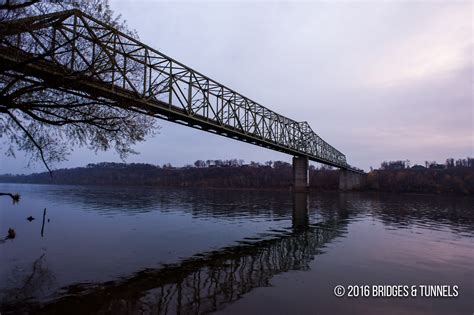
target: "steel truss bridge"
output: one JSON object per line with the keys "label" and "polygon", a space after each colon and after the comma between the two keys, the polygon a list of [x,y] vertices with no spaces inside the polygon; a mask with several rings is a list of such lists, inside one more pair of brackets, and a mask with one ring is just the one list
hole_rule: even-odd
{"label": "steel truss bridge", "polygon": [[17,72],[47,82],[54,82],[54,86],[71,93],[81,93],[93,98],[103,97],[117,102],[123,106],[132,108],[153,116],[296,156],[304,156],[311,160],[343,169],[358,171],[347,164],[345,155],[330,145],[315,133],[307,122],[298,122],[277,113],[146,45],[113,27],[77,10],[71,10],[3,22],[0,28],[0,67],[3,73]]}

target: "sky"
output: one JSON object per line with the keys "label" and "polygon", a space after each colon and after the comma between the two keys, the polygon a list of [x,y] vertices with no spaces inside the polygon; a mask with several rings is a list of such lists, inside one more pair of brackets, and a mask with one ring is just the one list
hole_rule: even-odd
{"label": "sky", "polygon": [[[412,164],[423,164],[425,160],[443,162],[447,158],[474,157],[474,1],[317,2],[223,1],[139,1],[111,0],[111,8],[126,20],[129,27],[136,30],[141,41],[269,108],[297,121],[307,121],[315,132],[345,155],[349,164],[368,170],[386,160],[410,160]],[[160,133],[133,147],[141,154],[128,157],[127,162],[180,165],[191,164],[196,160],[240,158],[246,161],[291,160],[289,155],[160,120]],[[66,162],[54,165],[55,168],[72,167],[104,161],[120,162],[118,155],[112,152],[93,152],[76,147]],[[0,156],[0,173],[27,173],[46,170],[41,164],[28,165],[28,158],[18,153],[16,158]]]}

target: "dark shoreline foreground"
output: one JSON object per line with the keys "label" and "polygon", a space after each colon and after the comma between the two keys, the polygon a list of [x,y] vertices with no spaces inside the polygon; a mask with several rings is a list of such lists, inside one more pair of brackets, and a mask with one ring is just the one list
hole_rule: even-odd
{"label": "dark shoreline foreground", "polygon": [[[147,164],[103,163],[91,164],[86,167],[55,170],[52,176],[48,172],[25,175],[0,174],[0,182],[5,183],[50,184],[68,185],[135,186],[207,188],[225,190],[229,189],[239,190],[286,191],[291,188],[292,176],[292,169],[290,164],[282,162],[273,166],[253,165],[210,167],[163,167]],[[466,167],[456,167],[444,169],[420,169],[376,170],[366,174],[362,186],[355,191],[404,193],[474,195],[474,168]],[[339,170],[310,169],[310,191],[337,191],[339,187]]]}

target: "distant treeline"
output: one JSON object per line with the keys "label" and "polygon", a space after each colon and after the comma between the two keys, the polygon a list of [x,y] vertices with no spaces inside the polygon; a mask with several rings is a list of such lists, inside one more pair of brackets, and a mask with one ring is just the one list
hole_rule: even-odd
{"label": "distant treeline", "polygon": [[464,159],[456,159],[450,158],[446,159],[445,163],[438,163],[435,161],[425,161],[424,165],[411,165],[410,160],[388,161],[382,162],[379,170],[372,170],[367,175],[364,186],[361,189],[367,190],[389,192],[412,193],[441,193],[464,194],[474,194],[474,158],[468,157]]}
{"label": "distant treeline", "polygon": [[[95,185],[136,185],[184,187],[235,188],[270,189],[288,189],[292,181],[292,165],[286,162],[279,161],[262,164],[254,162],[244,165],[242,160],[214,160],[209,162],[201,161],[196,161],[195,166],[175,167],[167,163],[161,167],[156,165],[137,163],[106,163],[90,164],[85,167],[55,170],[52,177],[47,173],[37,173],[29,175],[0,175],[0,182],[22,183],[57,184]],[[311,167],[310,172],[311,183],[314,188],[328,190],[335,190],[338,186],[338,175],[336,170],[330,170],[326,167],[317,170],[315,167]]]}
{"label": "distant treeline", "polygon": [[390,192],[409,193],[442,193],[474,195],[474,168],[458,167],[459,168],[435,169],[415,169],[411,168],[394,170],[375,170],[367,174],[363,190]]}
{"label": "distant treeline", "polygon": [[418,170],[425,169],[440,169],[463,168],[474,168],[474,158],[468,157],[464,159],[463,158],[459,159],[450,158],[446,159],[445,163],[438,163],[435,161],[425,161],[424,166],[416,164],[411,166],[410,160],[384,161],[381,164],[380,170],[392,170],[409,169],[409,168]]}
{"label": "distant treeline", "polygon": [[[96,185],[142,185],[164,187],[193,187],[216,188],[259,189],[288,189],[292,182],[292,165],[286,162],[278,161],[268,161],[263,164],[254,162],[245,165],[243,160],[231,159],[233,160],[217,160],[197,161],[192,165],[181,167],[173,167],[170,163],[161,166],[139,163],[106,163],[90,164],[85,167],[55,170],[52,177],[47,173],[37,173],[29,175],[0,175],[0,182],[19,183]],[[362,185],[359,190],[368,191],[415,193],[435,193],[474,194],[474,159],[469,158],[460,160],[448,159],[445,164],[439,164],[435,162],[427,162],[425,166],[419,165],[410,166],[410,161],[393,161],[383,162],[379,169],[372,169],[365,177]],[[339,183],[339,171],[326,166],[318,167],[310,166],[310,188],[314,190],[337,190]]]}

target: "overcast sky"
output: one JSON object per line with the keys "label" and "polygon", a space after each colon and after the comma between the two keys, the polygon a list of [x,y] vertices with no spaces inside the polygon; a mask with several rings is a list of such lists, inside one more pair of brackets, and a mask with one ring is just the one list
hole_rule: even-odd
{"label": "overcast sky", "polygon": [[[474,59],[473,2],[438,1],[356,2],[259,2],[251,1],[176,2],[115,0],[111,2],[112,8],[126,19],[130,27],[136,29],[143,42],[226,85],[269,108],[298,121],[308,121],[314,131],[346,155],[349,163],[367,170],[370,166],[378,167],[383,160],[410,159],[412,164],[432,160],[443,161],[448,157],[474,156]],[[160,120],[161,133],[136,146],[139,155],[130,157],[127,161],[160,164],[169,162],[175,165],[192,164],[195,160],[241,158],[247,161],[290,160],[291,156]],[[73,167],[101,161],[120,161],[116,154],[100,152],[96,155],[84,149],[74,150],[68,161],[54,167]],[[26,173],[45,169],[40,165],[26,167],[28,161],[19,154],[16,159],[1,156],[0,173]]]}

